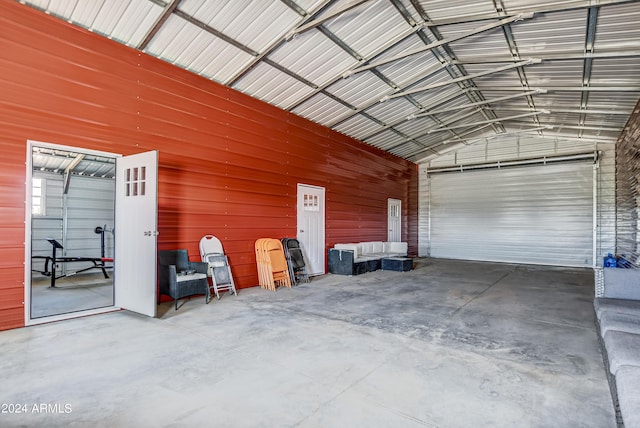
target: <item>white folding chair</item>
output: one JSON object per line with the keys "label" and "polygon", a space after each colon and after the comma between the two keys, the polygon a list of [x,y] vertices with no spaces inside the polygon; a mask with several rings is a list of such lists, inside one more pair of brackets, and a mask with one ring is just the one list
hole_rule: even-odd
{"label": "white folding chair", "polygon": [[222,245],[219,239],[212,235],[205,235],[200,241],[199,246],[202,261],[209,264],[208,274],[211,278],[211,286],[217,299],[220,299],[220,291],[229,291],[230,294],[237,294],[228,259],[224,252]]}

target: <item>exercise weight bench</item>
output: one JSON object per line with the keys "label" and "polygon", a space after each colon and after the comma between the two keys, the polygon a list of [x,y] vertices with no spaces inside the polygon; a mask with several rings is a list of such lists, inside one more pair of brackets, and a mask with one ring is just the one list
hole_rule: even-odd
{"label": "exercise weight bench", "polygon": [[[45,259],[44,271],[37,271],[43,275],[51,277],[51,288],[56,288],[56,280],[62,278],[70,276],[93,269],[100,269],[102,272],[105,278],[110,278],[106,270],[108,268],[113,268],[105,263],[113,263],[113,258],[105,257],[77,257],[57,256],[57,249],[63,249],[63,246],[56,239],[46,239],[52,246],[52,252],[51,256],[34,256],[33,258]],[[58,263],[72,263],[74,262],[90,262],[94,265],[73,272],[60,275],[57,274]]]}

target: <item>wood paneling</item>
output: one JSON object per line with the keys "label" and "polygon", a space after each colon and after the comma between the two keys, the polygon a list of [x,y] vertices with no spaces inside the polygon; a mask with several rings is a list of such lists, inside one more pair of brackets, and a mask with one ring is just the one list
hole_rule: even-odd
{"label": "wood paneling", "polygon": [[4,281],[0,293],[0,329],[22,326],[25,171],[26,143],[28,139],[127,155],[152,149],[159,150],[159,249],[187,248],[193,260],[198,260],[198,243],[203,234],[213,234],[222,239],[240,289],[258,284],[253,244],[257,238],[296,236],[296,185],[302,183],[326,187],[326,248],[340,241],[386,240],[387,198],[401,199],[405,208],[403,238],[412,250],[416,245],[415,220],[417,175],[415,165],[287,112],[122,45],[76,27],[11,0],[0,0],[0,142],[4,151],[0,163],[0,255],[0,273]]}

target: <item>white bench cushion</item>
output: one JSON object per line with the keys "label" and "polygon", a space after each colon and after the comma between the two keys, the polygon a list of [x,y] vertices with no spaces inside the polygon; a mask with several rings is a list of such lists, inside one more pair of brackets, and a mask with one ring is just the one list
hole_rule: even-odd
{"label": "white bench cushion", "polygon": [[340,250],[346,250],[353,251],[354,253],[354,259],[356,259],[359,255],[363,254],[361,249],[360,244],[352,243],[346,243],[344,244],[336,244],[335,243],[334,248]]}
{"label": "white bench cushion", "polygon": [[608,330],[603,337],[609,362],[609,366],[611,374],[616,375],[617,370],[621,367],[626,365],[633,366],[640,366],[640,335],[612,330]]}
{"label": "white bench cushion", "polygon": [[178,274],[176,277],[176,282],[181,283],[179,282],[194,281],[192,280],[206,279],[207,275],[203,273],[194,273],[196,274],[192,274],[184,275]]}
{"label": "white bench cushion", "polygon": [[640,316],[640,300],[633,300],[609,298],[594,298],[594,305],[597,317],[599,320],[605,311],[610,312],[622,313]]}
{"label": "white bench cushion", "polygon": [[[615,311],[610,311],[604,310],[600,317],[600,332],[601,336],[605,336],[606,332],[611,330],[637,334],[640,334],[640,314],[635,315],[631,314],[620,313]],[[639,359],[640,361],[640,354]]]}
{"label": "white bench cushion", "polygon": [[406,242],[393,242],[371,241],[365,241],[367,242],[355,243],[349,243],[335,244],[333,249],[342,250],[353,251],[354,255],[354,262],[358,262],[363,261],[379,259],[390,257],[407,257],[408,245]]}
{"label": "white bench cushion", "polygon": [[623,366],[618,371],[615,379],[619,405],[625,428],[640,428],[640,367],[628,366]]}
{"label": "white bench cushion", "polygon": [[389,254],[393,254],[402,255],[406,256],[408,251],[408,242],[384,242],[384,252]]}

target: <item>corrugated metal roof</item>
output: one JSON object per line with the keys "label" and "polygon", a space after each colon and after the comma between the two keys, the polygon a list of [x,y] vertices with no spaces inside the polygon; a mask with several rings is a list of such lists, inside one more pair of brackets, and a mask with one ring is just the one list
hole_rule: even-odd
{"label": "corrugated metal roof", "polygon": [[427,10],[431,19],[436,22],[440,20],[445,21],[451,19],[456,19],[460,16],[470,16],[487,15],[495,14],[492,1],[476,0],[421,0],[419,3],[423,9]]}
{"label": "corrugated metal roof", "polygon": [[[385,129],[374,120],[362,115],[356,115],[338,124],[334,128],[338,131],[356,138],[366,138],[369,134],[378,132]],[[375,145],[372,141],[370,144]]]}
{"label": "corrugated metal roof", "polygon": [[74,175],[92,176],[106,178],[115,178],[115,159],[107,157],[90,154],[82,154],[64,150],[52,149],[41,147],[34,147],[32,157],[32,167],[34,171],[39,171],[57,174],[63,174],[68,173]]}
{"label": "corrugated metal roof", "polygon": [[379,100],[389,92],[389,86],[375,74],[370,72],[363,72],[345,79],[341,79],[334,84],[327,88],[327,91],[333,95],[345,101],[350,105],[359,108],[366,106],[373,100]]}
{"label": "corrugated metal roof", "polygon": [[367,111],[368,114],[383,123],[388,124],[396,124],[408,120],[408,117],[416,112],[416,106],[403,97],[398,99],[390,100],[383,103],[377,103],[369,109]]}
{"label": "corrugated metal roof", "polygon": [[348,118],[352,114],[353,110],[326,95],[319,93],[294,109],[292,112],[301,116],[322,124],[326,124]]}
{"label": "corrugated metal roof", "polygon": [[640,2],[627,0],[500,0],[234,0],[95,0],[20,0],[21,2],[152,55],[412,161],[430,160],[467,146],[526,135],[543,147],[560,139],[579,145],[586,141],[615,142],[640,95]]}
{"label": "corrugated metal roof", "polygon": [[225,2],[202,0],[183,0],[180,4],[180,10],[255,51],[260,53],[276,41],[283,38],[289,29],[302,21],[302,17],[281,2],[269,2],[261,0]]}
{"label": "corrugated metal roof", "polygon": [[[511,60],[512,58],[508,49],[505,49],[505,40],[502,28],[498,27],[493,29],[481,32],[454,42],[449,44],[457,59],[464,62],[468,58],[476,58],[481,57],[496,61]],[[444,39],[451,39],[476,30],[490,23],[492,21],[466,22],[465,23],[450,25],[440,28],[440,32]]]}
{"label": "corrugated metal roof", "polygon": [[303,97],[313,93],[313,88],[286,74],[280,70],[266,63],[260,63],[235,84],[235,88],[243,92],[250,94],[255,97],[266,101],[285,109]]}
{"label": "corrugated metal roof", "polygon": [[406,21],[394,10],[394,6],[389,2],[371,2],[361,7],[347,12],[328,22],[326,28],[348,46],[354,52],[363,58],[369,58],[390,40],[395,40],[402,36],[408,27]]}

